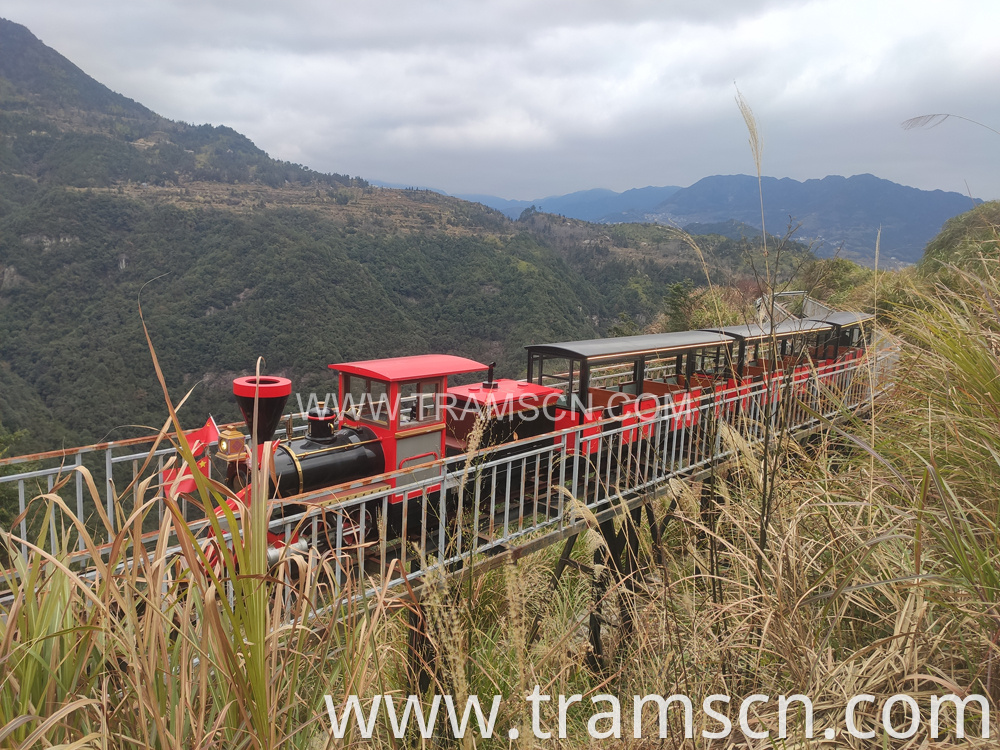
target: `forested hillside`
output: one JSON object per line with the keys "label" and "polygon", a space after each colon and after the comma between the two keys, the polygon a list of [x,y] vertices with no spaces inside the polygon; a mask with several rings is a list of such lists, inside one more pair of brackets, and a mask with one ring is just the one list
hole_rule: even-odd
{"label": "forested hillside", "polygon": [[[269,371],[294,376],[300,389],[329,388],[328,362],[396,354],[451,350],[516,367],[518,348],[527,340],[594,334],[605,311],[595,290],[526,234],[366,233],[332,223],[300,209],[276,209],[240,214],[218,209],[187,210],[171,206],[152,206],[118,196],[56,189],[47,191],[0,221],[4,265],[0,320],[4,374],[25,395],[36,393],[53,421],[66,426],[71,435],[97,440],[115,425],[157,423],[164,412],[137,313],[140,290],[146,319],[169,383],[179,390],[206,378],[187,410],[230,417],[228,380],[252,367],[255,356],[266,356]],[[38,427],[37,414],[25,422],[22,397],[5,388],[0,418],[11,426]]]}
{"label": "forested hillside", "polygon": [[705,279],[706,269],[719,281],[750,273],[743,264],[744,243],[714,235],[700,239],[700,249],[663,226],[608,227],[531,212],[517,222],[481,205],[426,191],[374,188],[362,179],[320,173],[273,159],[230,128],[172,122],[99,84],[17,24],[0,20],[0,425],[25,432],[16,449],[45,449],[136,433],[135,425],[160,425],[165,412],[139,319],[139,300],[174,398],[198,384],[184,411],[195,426],[210,412],[220,420],[235,418],[229,380],[252,369],[257,355],[266,357],[268,371],[293,377],[296,391],[331,390],[330,362],[414,353],[450,352],[499,363],[502,375],[520,375],[526,343],[592,337],[625,320],[639,327],[655,319],[671,283]]}

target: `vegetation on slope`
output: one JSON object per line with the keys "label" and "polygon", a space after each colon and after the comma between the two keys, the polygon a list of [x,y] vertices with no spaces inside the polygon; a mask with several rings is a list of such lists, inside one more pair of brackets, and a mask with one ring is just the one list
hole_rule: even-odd
{"label": "vegetation on slope", "polygon": [[520,375],[525,343],[592,337],[607,330],[622,314],[642,327],[655,319],[671,284],[703,276],[708,266],[715,281],[739,278],[743,258],[754,246],[717,236],[700,237],[696,247],[664,227],[633,225],[611,228],[537,214],[515,224],[491,209],[426,191],[378,189],[362,186],[285,185],[277,189],[258,181],[231,185],[217,181],[192,181],[170,187],[145,186],[127,181],[104,191],[47,185],[44,179],[5,175],[11,189],[0,208],[0,375],[13,386],[0,401],[0,417],[13,427],[30,429],[29,444],[41,449],[101,439],[119,426],[162,422],[162,406],[147,384],[150,371],[139,333],[136,303],[141,288],[170,386],[176,390],[204,380],[187,407],[192,412],[235,419],[227,381],[263,353],[272,371],[292,376],[301,392],[331,390],[326,363],[431,351],[452,352],[499,364],[501,374]]}
{"label": "vegetation on slope", "polygon": [[[596,334],[592,318],[605,315],[598,293],[527,235],[453,235],[437,229],[409,234],[358,232],[298,209],[275,209],[247,214],[149,205],[108,194],[53,190],[0,222],[0,240],[6,247],[0,326],[4,359],[12,376],[30,384],[67,429],[81,440],[98,438],[115,425],[162,422],[162,402],[147,385],[151,371],[135,309],[139,291],[172,388],[209,378],[189,408],[226,417],[232,412],[227,379],[247,369],[255,354],[266,356],[269,368],[294,376],[300,389],[330,390],[327,363],[430,351],[459,352],[487,361],[497,358],[508,372],[521,366],[520,348],[526,341]],[[13,425],[24,415],[7,412],[2,416]]]}
{"label": "vegetation on slope", "polygon": [[971,211],[949,220],[936,238],[929,243],[919,264],[920,270],[926,274],[939,273],[942,268],[950,265],[963,268],[977,265],[982,258],[995,258],[1000,256],[1000,202],[995,201],[981,204]]}
{"label": "vegetation on slope", "polygon": [[3,335],[0,355],[11,380],[29,387],[43,406],[29,421],[10,399],[0,403],[0,416],[13,427],[29,427],[41,445],[51,447],[68,431],[80,442],[99,439],[119,424],[159,424],[163,409],[146,385],[150,371],[139,333],[136,300],[142,287],[151,325],[172,389],[208,379],[186,408],[226,419],[233,414],[226,381],[263,353],[271,370],[292,376],[301,390],[329,390],[328,362],[433,351],[453,352],[500,364],[502,374],[519,375],[526,343],[591,337],[605,331],[623,313],[644,326],[655,318],[670,284],[704,275],[701,254],[708,257],[716,279],[736,278],[742,250],[722,237],[699,238],[701,251],[659,228],[631,225],[626,236],[608,236],[607,228],[575,222],[567,235],[556,217],[515,224],[487,209],[432,193],[348,187],[333,196],[311,188],[273,190],[258,183],[220,191],[217,183],[199,183],[175,192],[131,187],[122,192],[45,188],[26,191],[0,219],[0,331]]}

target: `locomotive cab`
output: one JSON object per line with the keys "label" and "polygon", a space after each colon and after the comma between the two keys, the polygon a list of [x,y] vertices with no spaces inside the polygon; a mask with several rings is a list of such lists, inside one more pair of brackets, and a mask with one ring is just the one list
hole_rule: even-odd
{"label": "locomotive cab", "polygon": [[[444,404],[448,376],[487,370],[487,366],[472,360],[451,355],[420,355],[329,365],[339,374],[338,409],[342,428],[369,430],[380,445],[384,458],[384,472],[412,470],[388,481],[398,489],[433,476],[437,469],[420,467],[445,457],[447,435]],[[393,495],[392,502],[402,502],[403,494]]]}

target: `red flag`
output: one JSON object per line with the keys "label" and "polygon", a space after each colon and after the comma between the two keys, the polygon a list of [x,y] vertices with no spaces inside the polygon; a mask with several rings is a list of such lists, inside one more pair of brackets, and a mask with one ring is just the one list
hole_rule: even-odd
{"label": "red flag", "polygon": [[[186,434],[187,440],[201,472],[206,476],[210,476],[210,459],[207,446],[218,441],[219,430],[211,415],[203,427]],[[175,469],[165,469],[162,473],[162,478],[165,495],[171,499],[183,493],[192,493],[196,491],[196,484],[189,467],[185,465]]]}

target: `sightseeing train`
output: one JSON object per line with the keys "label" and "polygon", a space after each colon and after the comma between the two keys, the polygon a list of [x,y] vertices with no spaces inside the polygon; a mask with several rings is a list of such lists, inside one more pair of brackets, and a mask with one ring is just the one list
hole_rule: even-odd
{"label": "sightseeing train", "polygon": [[[351,522],[357,545],[376,534],[406,534],[402,508],[418,506],[405,501],[427,490],[427,479],[440,473],[440,460],[484,448],[514,456],[525,441],[555,434],[569,453],[613,455],[601,437],[610,425],[636,428],[614,430],[619,452],[649,437],[652,419],[661,420],[657,435],[695,431],[704,422],[759,403],[764,392],[772,405],[806,387],[810,379],[832,380],[865,352],[873,333],[873,315],[838,311],[816,319],[791,318],[777,324],[749,324],[698,330],[527,346],[526,379],[493,378],[493,366],[453,355],[417,355],[328,365],[338,376],[337,404],[318,403],[306,413],[307,434],[272,440],[292,389],[289,379],[268,376],[236,378],[232,388],[248,427],[250,442],[239,431],[223,431],[216,456],[227,464],[227,484],[246,503],[251,445],[272,447],[268,497],[282,500],[274,506],[278,514],[292,515],[305,509],[295,497],[334,487],[319,503],[383,491],[389,492],[384,519],[375,518],[375,510]],[[334,546],[314,524],[309,533],[270,534],[270,557],[276,561],[287,544],[303,552],[312,544],[322,553]],[[407,524],[411,533],[430,521],[426,515]],[[769,382],[787,384],[787,392],[760,388]],[[456,377],[473,383],[449,384]]]}

